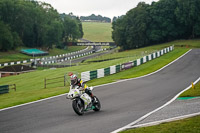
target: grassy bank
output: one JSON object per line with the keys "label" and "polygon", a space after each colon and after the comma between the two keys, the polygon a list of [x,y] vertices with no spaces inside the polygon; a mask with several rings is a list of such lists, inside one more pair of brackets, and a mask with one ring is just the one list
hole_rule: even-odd
{"label": "grassy bank", "polygon": [[[64,76],[67,72],[74,71],[78,72],[79,74],[84,71],[95,70],[100,68],[104,68],[115,64],[117,60],[110,60],[112,61],[99,62],[95,63],[85,64],[81,66],[76,66],[68,68],[53,69],[39,70],[34,72],[22,74],[21,75],[13,76],[2,78],[0,78],[0,85],[12,84],[16,84],[17,88],[16,92],[12,90],[8,93],[6,94],[0,95],[0,108],[3,108],[28,102],[60,94],[62,94],[68,91],[68,86],[64,87],[63,86],[63,82],[62,82],[55,84],[49,84],[45,90],[44,87],[44,79],[47,78],[53,78],[57,77]],[[140,66],[138,67],[133,68],[104,78],[93,80],[87,83],[89,85],[94,85],[111,82],[115,81],[120,79],[129,78],[140,76],[154,71],[162,67],[168,63],[175,59],[187,51],[188,49],[179,48],[175,48],[175,50],[156,59]],[[142,49],[138,49],[136,50],[131,50],[133,53],[141,50]],[[163,48],[163,45],[160,45],[160,48]],[[59,80],[63,81],[65,79],[63,78]],[[125,53],[127,52],[126,50]]]}
{"label": "grassy bank", "polygon": [[[103,78],[99,79],[93,80],[87,83],[89,85],[96,85],[116,81],[121,79],[137,77],[153,72],[167,64],[186,52],[189,49],[186,46],[190,48],[196,47],[200,47],[200,40],[181,40],[172,42],[138,49],[121,52],[113,53],[107,55],[101,56],[97,58],[86,61],[78,66],[68,68],[52,69],[38,70],[34,72],[22,74],[20,75],[2,78],[0,78],[0,85],[12,84],[16,84],[17,88],[16,92],[12,90],[6,94],[0,95],[0,108],[3,108],[24,103],[29,102],[64,93],[68,91],[68,86],[64,87],[62,82],[55,84],[49,84],[45,90],[44,87],[44,78],[53,78],[63,76],[68,72],[73,71],[78,72],[80,77],[80,72],[95,70],[101,68],[105,68],[110,66],[119,64],[125,62],[132,61],[150,53],[158,50],[162,49],[171,45],[176,45],[175,50],[152,61],[146,63],[140,66]],[[111,31],[112,31],[110,23],[101,23],[85,22],[84,24],[83,22],[84,38],[93,41],[112,41],[111,36]],[[16,53],[15,51],[11,51],[7,53],[0,53],[0,62],[5,62],[23,60],[31,57]],[[50,49],[50,55],[56,55],[79,50],[84,48],[82,47],[69,47],[68,51],[64,50],[54,49],[52,52]],[[59,79],[62,81],[65,79]]]}
{"label": "grassy bank", "polygon": [[[30,56],[20,53],[20,51],[22,48],[17,48],[19,49],[17,49],[14,51],[0,52],[0,63],[3,63],[12,62],[25,60],[33,58],[34,57]],[[64,54],[80,50],[86,48],[85,46],[72,46],[68,47],[68,48],[64,50],[65,49],[60,49],[54,48],[49,50],[48,53],[49,51],[49,56],[60,55],[60,54]],[[27,49],[25,48],[23,48],[23,49]]]}
{"label": "grassy bank", "polygon": [[198,82],[194,87],[193,89],[191,86],[191,88],[180,95],[179,97],[195,97],[200,96],[200,82]]}
{"label": "grassy bank", "polygon": [[174,44],[176,46],[182,47],[195,48],[200,48],[200,39],[196,39],[192,40],[179,40],[168,43],[165,44]]}
{"label": "grassy bank", "polygon": [[161,68],[177,58],[189,50],[187,49],[175,48],[175,50],[158,58],[148,62],[140,66],[130,69],[124,71],[116,74],[104,77],[105,78],[96,79],[89,81],[87,84],[92,86],[102,84],[113,82],[123,79],[133,78],[145,75],[155,71]]}
{"label": "grassy bank", "polygon": [[119,133],[199,133],[200,131],[200,116],[195,116],[197,117],[194,117],[182,120],[172,122],[168,123],[164,123],[156,126],[147,127],[139,128],[134,129],[121,132]]}

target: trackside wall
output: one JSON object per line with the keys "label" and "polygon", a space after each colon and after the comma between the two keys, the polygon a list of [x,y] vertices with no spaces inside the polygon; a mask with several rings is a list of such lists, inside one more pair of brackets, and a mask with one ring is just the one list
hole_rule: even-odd
{"label": "trackside wall", "polygon": [[99,78],[101,78],[108,75],[114,74],[121,71],[121,70],[125,70],[130,68],[138,66],[152,60],[161,56],[173,50],[174,50],[174,46],[170,46],[170,47],[165,48],[161,50],[148,55],[134,61],[132,61],[118,65],[111,66],[107,68],[104,68],[91,71],[82,72],[81,74],[81,78],[83,81],[84,82],[94,79]]}

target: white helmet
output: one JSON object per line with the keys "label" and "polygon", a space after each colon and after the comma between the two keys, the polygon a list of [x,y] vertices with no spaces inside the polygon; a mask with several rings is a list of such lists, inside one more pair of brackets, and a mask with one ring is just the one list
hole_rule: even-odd
{"label": "white helmet", "polygon": [[73,80],[77,78],[78,77],[74,74],[70,76],[71,78],[71,80]]}
{"label": "white helmet", "polygon": [[71,85],[75,85],[77,83],[78,79],[76,75],[74,74],[70,76],[71,81]]}

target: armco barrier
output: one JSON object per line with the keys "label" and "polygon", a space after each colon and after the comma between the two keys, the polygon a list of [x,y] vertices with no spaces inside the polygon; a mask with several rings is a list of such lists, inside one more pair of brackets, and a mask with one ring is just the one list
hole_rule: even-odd
{"label": "armco barrier", "polygon": [[47,61],[41,61],[42,66],[44,64],[52,64],[62,62],[69,60],[70,60],[80,57],[94,53],[91,51],[89,52],[83,54],[75,55],[73,55],[69,56],[68,54],[69,57],[62,56],[58,58],[59,57],[56,58],[52,58],[55,60]]}
{"label": "armco barrier", "polygon": [[124,70],[134,67],[138,66],[152,60],[161,56],[173,50],[174,48],[174,46],[170,46],[170,47],[162,49],[163,50],[158,51],[143,57],[134,61],[129,61],[131,62],[124,63],[120,65],[116,65],[108,67],[109,68],[104,68],[92,71],[82,72],[81,74],[81,78],[83,81],[84,82],[97,78],[101,78],[105,76],[119,72],[122,70]]}
{"label": "armco barrier", "polygon": [[[21,64],[25,63],[32,62],[35,60],[39,60],[41,65],[45,65],[57,63],[62,62],[69,60],[70,60],[81,57],[87,55],[94,53],[92,51],[84,53],[78,55],[74,55],[72,54],[76,54],[88,49],[88,46],[87,48],[82,50],[66,54],[59,55],[48,57],[43,58],[39,59],[41,58],[34,59],[30,59],[22,61],[12,62],[0,64],[0,67],[13,65],[17,64]],[[107,49],[102,49],[99,51],[103,51]],[[51,61],[48,61],[49,60]]]}
{"label": "armco barrier", "polygon": [[93,70],[95,71],[90,71],[90,79],[96,79],[97,77],[97,70]]}
{"label": "armco barrier", "polygon": [[[88,49],[88,46],[87,48],[79,51],[69,53],[60,55],[53,56],[44,58],[39,59],[41,58],[35,59],[37,60],[42,60],[55,59],[71,55],[77,53],[84,51]],[[28,59],[28,60],[13,62],[12,62],[0,64],[0,67],[13,65],[26,63],[31,62],[35,61],[34,60],[34,59]],[[49,64],[56,63],[56,61],[43,61],[40,63],[45,64]],[[59,60],[59,62],[63,61],[65,60]],[[72,59],[73,59],[73,57],[69,58]],[[85,52],[84,55],[86,54]],[[89,54],[91,53],[86,53]],[[81,56],[80,54],[79,57]]]}
{"label": "armco barrier", "polygon": [[105,76],[110,75],[110,67],[104,69],[104,74]]}
{"label": "armco barrier", "polygon": [[116,73],[121,71],[121,65],[113,65],[115,66],[111,66],[107,68],[98,69],[93,71],[89,71],[83,72],[81,74],[81,78],[83,81],[84,82],[97,78],[105,77],[105,76]]}
{"label": "armco barrier", "polygon": [[116,72],[120,72],[121,68],[121,65],[116,65]]}
{"label": "armco barrier", "polygon": [[100,78],[105,76],[104,71],[104,69],[98,69],[97,72],[97,78]]}

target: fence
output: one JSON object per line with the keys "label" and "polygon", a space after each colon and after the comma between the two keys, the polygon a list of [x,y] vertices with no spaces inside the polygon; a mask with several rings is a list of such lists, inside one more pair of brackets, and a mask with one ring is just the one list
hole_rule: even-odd
{"label": "fence", "polygon": [[[65,87],[66,85],[66,76],[59,76],[61,77],[48,78],[49,79],[45,78],[44,81],[44,88],[48,87],[47,86],[47,85],[52,84],[60,83],[63,82]],[[63,79],[62,80],[56,81],[54,81],[59,79]],[[53,80],[53,81],[52,82],[52,80]]]}
{"label": "fence", "polygon": [[90,51],[85,53],[74,55],[69,56],[65,57],[63,54],[63,57],[53,57],[49,59],[51,60],[47,61],[41,61],[40,64],[43,65],[51,64],[58,63],[70,60],[77,58],[83,57],[84,56],[89,55],[93,53],[93,51]]}
{"label": "fence", "polygon": [[16,92],[16,84],[10,84],[9,87],[9,89],[14,89]]}
{"label": "fence", "polygon": [[49,64],[45,65],[37,64],[37,67],[50,68],[61,68],[74,66],[76,65],[47,65]]}
{"label": "fence", "polygon": [[124,70],[134,67],[138,66],[152,60],[161,56],[173,50],[174,48],[174,46],[169,46],[171,47],[168,47],[154,53],[148,55],[136,60],[125,63],[118,65],[111,66],[107,68],[104,68],[91,71],[82,72],[81,74],[81,78],[83,81],[84,82],[97,78],[99,78],[109,75],[119,72],[122,70]]}
{"label": "fence", "polygon": [[[11,84],[9,85],[1,85],[0,88],[0,94],[9,93],[9,89],[13,89],[16,91],[16,84]],[[11,87],[12,87],[13,88],[11,88]]]}

